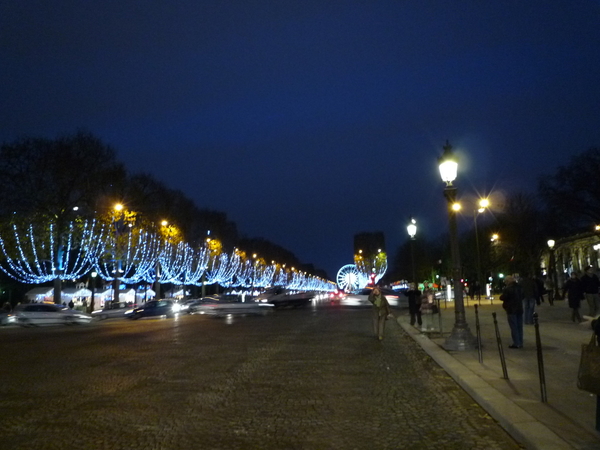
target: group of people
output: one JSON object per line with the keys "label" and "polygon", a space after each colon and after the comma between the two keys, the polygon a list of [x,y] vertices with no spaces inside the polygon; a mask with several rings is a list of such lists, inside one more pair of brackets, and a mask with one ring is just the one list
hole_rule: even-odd
{"label": "group of people", "polygon": [[[534,324],[533,320],[536,304],[540,304],[543,293],[535,279],[527,274],[517,282],[514,276],[506,276],[505,281],[506,286],[500,297],[503,307],[507,314],[507,318],[511,331],[512,344],[508,348],[523,348],[523,324]],[[574,271],[564,285],[562,289],[563,298],[567,298],[569,306],[572,310],[571,318],[573,322],[580,323],[584,320],[579,312],[582,300],[586,299],[589,310],[589,316],[596,317],[600,314],[600,280],[596,274],[593,267],[588,267],[583,276],[579,277],[578,273]],[[553,290],[548,290],[550,304],[550,296],[554,294]]]}
{"label": "group of people", "polygon": [[408,300],[410,319],[410,323],[413,327],[416,322],[420,328],[422,325],[422,312],[432,310],[437,307],[435,301],[435,292],[428,283],[424,283],[423,292],[420,291],[415,283],[409,283],[409,289],[406,293]]}
{"label": "group of people", "polygon": [[600,280],[596,274],[593,267],[588,267],[583,276],[579,277],[578,273],[573,271],[563,287],[563,297],[566,296],[568,301],[569,306],[572,310],[572,321],[579,323],[583,320],[579,312],[582,300],[586,300],[588,307],[589,316],[596,317],[600,314]]}
{"label": "group of people", "polygon": [[[418,322],[420,328],[422,325],[422,311],[436,308],[434,291],[429,284],[425,283],[423,293],[418,289],[415,283],[410,283],[409,289],[406,293],[409,309],[411,326]],[[386,297],[381,293],[381,289],[376,285],[369,295],[368,301],[373,305],[373,325],[374,331],[379,341],[383,340],[385,323],[388,318],[393,317]]]}

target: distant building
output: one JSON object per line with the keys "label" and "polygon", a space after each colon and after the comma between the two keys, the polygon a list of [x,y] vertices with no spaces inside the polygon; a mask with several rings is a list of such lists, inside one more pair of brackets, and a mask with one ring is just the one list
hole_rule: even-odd
{"label": "distant building", "polygon": [[554,251],[555,273],[558,286],[561,287],[573,271],[582,272],[589,266],[593,266],[597,271],[600,266],[600,234],[597,232],[587,232],[556,240],[553,250],[549,249],[543,254],[541,264],[547,274],[552,275],[552,261],[551,256]]}

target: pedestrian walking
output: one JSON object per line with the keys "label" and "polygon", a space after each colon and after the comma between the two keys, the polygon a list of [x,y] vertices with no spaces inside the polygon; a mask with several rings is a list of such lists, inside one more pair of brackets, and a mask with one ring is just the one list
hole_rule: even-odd
{"label": "pedestrian walking", "polygon": [[419,327],[423,326],[422,325],[421,304],[421,291],[417,289],[416,284],[410,282],[409,289],[406,293],[408,299],[408,303],[410,318],[410,323],[413,327],[417,321]]}
{"label": "pedestrian walking", "polygon": [[532,278],[530,274],[526,273],[523,278],[519,281],[519,285],[521,286],[523,297],[524,323],[528,325],[534,325],[533,316],[535,312],[535,307],[538,300],[538,292],[537,283],[533,277]]}
{"label": "pedestrian walking", "polygon": [[481,286],[478,280],[476,280],[472,283],[474,294],[474,298],[475,296],[480,303],[481,300]]}
{"label": "pedestrian walking", "polygon": [[599,294],[600,284],[600,280],[596,274],[593,267],[591,266],[586,269],[585,274],[581,278],[582,287],[589,309],[589,316],[596,317],[600,312],[600,298]]}
{"label": "pedestrian walking", "polygon": [[72,300],[70,300],[68,304],[68,306],[71,310],[72,309],[74,308],[74,304]]}
{"label": "pedestrian walking", "polygon": [[544,286],[544,281],[538,276],[534,278],[535,283],[536,281],[537,293],[536,304],[541,306],[541,303],[545,301],[544,298],[545,289]]}
{"label": "pedestrian walking", "polygon": [[523,347],[523,293],[520,285],[518,284],[513,276],[508,276],[504,279],[506,285],[500,297],[503,303],[502,305],[507,314],[507,319],[511,332],[512,343],[508,348],[517,349]]}
{"label": "pedestrian walking", "polygon": [[390,312],[389,304],[385,296],[381,292],[380,287],[375,286],[369,295],[368,299],[373,306],[373,325],[376,336],[380,341],[383,340],[385,327],[385,323]]}
{"label": "pedestrian walking", "polygon": [[584,293],[582,281],[578,277],[577,273],[573,270],[570,277],[566,282],[563,287],[563,297],[567,295],[569,307],[572,309],[572,321],[580,324],[583,320],[579,312],[581,302],[584,298]]}

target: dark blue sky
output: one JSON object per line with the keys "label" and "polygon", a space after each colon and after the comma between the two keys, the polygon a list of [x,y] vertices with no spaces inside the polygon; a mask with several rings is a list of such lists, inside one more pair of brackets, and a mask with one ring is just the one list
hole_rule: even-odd
{"label": "dark blue sky", "polygon": [[533,190],[540,175],[553,172],[573,155],[600,144],[600,3],[596,1],[325,1],[154,1],[104,0],[100,2],[5,0],[0,5],[0,141],[12,141],[24,135],[53,137],[85,128],[113,146],[131,171],[145,171],[194,199],[199,206],[225,211],[246,236],[262,236],[291,250],[304,261],[326,269],[332,279],[340,266],[352,262],[352,235],[364,231],[384,231],[390,254],[406,237],[406,222],[414,214],[420,233],[433,237],[446,230],[448,221],[436,161],[447,138],[462,155],[458,184],[460,195],[472,197],[478,192]]}

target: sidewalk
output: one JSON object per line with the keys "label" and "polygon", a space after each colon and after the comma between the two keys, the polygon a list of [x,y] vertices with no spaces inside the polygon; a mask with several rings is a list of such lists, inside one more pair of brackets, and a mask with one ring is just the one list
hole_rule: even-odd
{"label": "sidewalk", "polygon": [[[600,432],[595,431],[596,417],[596,396],[577,389],[577,374],[581,348],[581,344],[589,342],[592,332],[589,322],[580,325],[570,321],[571,311],[564,301],[556,301],[552,307],[547,302],[537,307],[545,373],[547,402],[542,404],[538,368],[534,325],[524,325],[524,349],[510,349],[510,330],[500,300],[482,299],[479,309],[479,318],[483,349],[483,362],[479,364],[478,349],[461,352],[443,350],[442,345],[452,329],[455,320],[453,302],[441,303],[441,335],[438,315],[423,317],[424,330],[410,326],[408,314],[398,317],[398,322],[445,371],[451,376],[496,420],[519,442],[529,449],[568,449],[595,450],[600,449]],[[492,313],[496,312],[507,368],[508,380],[504,379],[499,354]],[[465,299],[466,318],[473,335],[476,336],[476,323],[474,303]],[[586,313],[588,305],[582,304],[582,313]]]}

